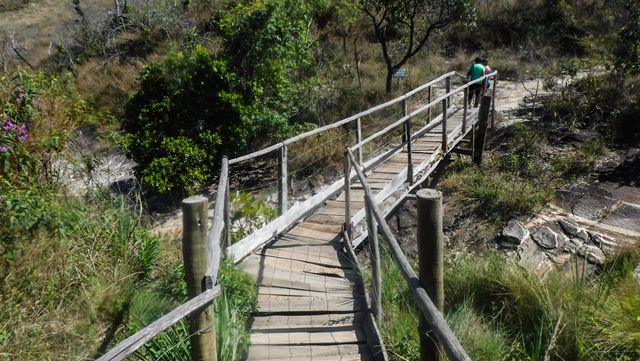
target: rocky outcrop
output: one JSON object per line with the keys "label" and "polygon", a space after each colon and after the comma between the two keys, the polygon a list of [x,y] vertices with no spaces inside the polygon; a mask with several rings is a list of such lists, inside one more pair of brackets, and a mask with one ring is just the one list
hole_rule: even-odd
{"label": "rocky outcrop", "polygon": [[515,245],[519,245],[528,238],[530,234],[527,228],[522,225],[518,220],[514,219],[509,221],[506,227],[502,231],[502,235],[504,240],[510,244]]}

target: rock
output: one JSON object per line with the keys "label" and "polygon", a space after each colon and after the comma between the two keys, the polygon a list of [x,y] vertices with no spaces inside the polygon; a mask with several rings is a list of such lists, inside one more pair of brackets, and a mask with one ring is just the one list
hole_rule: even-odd
{"label": "rock", "polygon": [[542,226],[534,233],[533,233],[532,237],[537,244],[542,247],[548,249],[552,249],[557,248],[560,244],[559,237],[558,233],[554,232],[552,229],[547,226]]}
{"label": "rock", "polygon": [[640,154],[640,149],[638,148],[632,148],[628,150],[627,153],[626,157],[629,158],[633,158]]}
{"label": "rock", "polygon": [[512,244],[517,245],[521,244],[524,240],[528,238],[530,234],[526,227],[525,227],[518,221],[513,219],[508,222],[506,227],[502,231],[502,235],[506,241]]}
{"label": "rock", "polygon": [[579,227],[575,221],[568,219],[559,219],[558,222],[562,229],[567,235],[579,238],[585,241],[590,237],[587,231]]}
{"label": "rock", "polygon": [[606,259],[603,251],[599,248],[595,246],[585,244],[580,248],[578,250],[578,254],[584,257],[590,262],[599,265],[603,265]]}
{"label": "rock", "polygon": [[590,232],[591,241],[606,253],[612,255],[616,253],[618,248],[616,242],[609,238],[598,233]]}
{"label": "rock", "polygon": [[634,269],[633,272],[633,276],[638,280],[640,280],[640,263],[638,263]]}
{"label": "rock", "polygon": [[568,252],[572,253],[576,253],[580,247],[584,246],[584,241],[578,238],[571,238],[569,241],[564,244],[563,249]]}

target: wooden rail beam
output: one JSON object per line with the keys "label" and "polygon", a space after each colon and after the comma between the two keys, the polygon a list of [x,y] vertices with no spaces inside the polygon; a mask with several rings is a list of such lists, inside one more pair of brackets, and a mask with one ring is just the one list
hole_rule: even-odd
{"label": "wooden rail beam", "polygon": [[220,295],[221,290],[219,286],[215,286],[214,288],[206,290],[197,296],[191,299],[155,321],[120,343],[108,352],[95,361],[118,361],[123,360],[135,352],[151,339],[192,313],[199,311],[205,306],[209,305],[214,299]]}
{"label": "wooden rail beam", "polygon": [[[444,319],[442,314],[433,303],[427,294],[418,277],[408,261],[387,223],[383,215],[375,204],[373,195],[365,189],[365,196],[372,205],[371,211],[378,224],[379,230],[389,244],[392,255],[399,267],[402,274],[409,286],[418,307],[433,330],[435,335],[442,344],[445,351],[450,360],[455,361],[471,361],[459,341],[453,333]],[[356,167],[356,173],[361,182],[366,183],[364,175],[360,169]],[[350,158],[354,158],[353,152],[348,148]]]}

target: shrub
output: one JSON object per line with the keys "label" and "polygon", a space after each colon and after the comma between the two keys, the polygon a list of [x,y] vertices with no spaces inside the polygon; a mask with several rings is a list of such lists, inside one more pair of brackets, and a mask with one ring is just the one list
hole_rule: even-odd
{"label": "shrub", "polygon": [[161,193],[176,190],[183,190],[190,194],[200,189],[216,168],[218,153],[233,155],[245,148],[249,131],[241,115],[243,108],[240,95],[234,91],[235,75],[229,72],[224,61],[214,59],[204,47],[196,46],[192,49],[174,54],[163,63],[149,65],[142,71],[139,90],[132,95],[126,106],[126,115],[122,125],[126,134],[123,139],[123,145],[138,164],[138,170],[150,187]]}

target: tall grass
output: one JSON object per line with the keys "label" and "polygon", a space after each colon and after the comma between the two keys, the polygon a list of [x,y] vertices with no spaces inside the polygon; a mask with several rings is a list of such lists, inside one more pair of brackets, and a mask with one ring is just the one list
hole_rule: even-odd
{"label": "tall grass", "polygon": [[[632,274],[633,265],[637,263],[637,254],[623,256],[606,266],[598,273],[590,276],[585,274],[580,260],[574,260],[575,268],[571,274],[555,274],[543,282],[537,275],[498,255],[486,255],[482,257],[467,257],[445,264],[445,318],[469,355],[474,360],[637,360],[640,354],[640,285]],[[417,310],[397,267],[388,254],[383,255],[383,306],[384,314],[381,330],[392,360],[419,360],[419,343],[417,327]]]}

